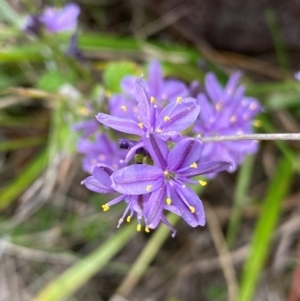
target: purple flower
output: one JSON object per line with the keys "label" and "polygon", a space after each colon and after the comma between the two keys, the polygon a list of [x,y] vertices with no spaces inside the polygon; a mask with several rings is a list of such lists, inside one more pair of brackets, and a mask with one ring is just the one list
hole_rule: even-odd
{"label": "purple flower", "polygon": [[[249,134],[253,132],[252,127],[254,117],[262,111],[262,107],[256,98],[244,96],[244,87],[237,86],[240,78],[240,73],[236,72],[230,77],[225,89],[221,87],[214,74],[210,73],[206,76],[205,85],[207,95],[203,94],[198,94],[197,101],[201,108],[201,112],[195,124],[194,131],[203,137],[227,135]],[[246,154],[252,154],[256,152],[259,144],[255,141],[227,141],[225,142],[213,142],[204,144],[202,155],[204,160],[209,161],[216,157],[222,160],[232,162],[231,172],[235,171],[238,165],[242,163]]]}
{"label": "purple flower", "polygon": [[62,9],[58,9],[50,7],[46,8],[43,12],[39,19],[45,26],[48,31],[51,32],[61,32],[66,31],[75,30],[77,25],[77,21],[80,11],[80,9],[78,5],[74,3],[67,3]]}
{"label": "purple flower", "polygon": [[[164,79],[160,62],[158,60],[154,60],[150,62],[148,70],[148,78],[145,82],[145,89],[148,95],[154,99],[159,112],[164,103],[176,101],[179,96],[183,98],[188,96],[189,92],[187,87],[182,81],[173,79]],[[130,116],[132,115],[137,116],[137,104],[135,96],[135,85],[138,77],[132,76],[125,76],[121,82],[122,94],[116,94],[112,96],[109,103],[110,113],[112,115],[120,117]]]}
{"label": "purple flower", "polygon": [[164,209],[171,211],[183,217],[190,226],[194,227],[205,224],[205,216],[202,202],[193,190],[186,186],[186,183],[197,184],[206,184],[202,181],[191,180],[192,177],[209,173],[214,173],[222,171],[230,167],[229,162],[216,161],[204,162],[200,160],[201,156],[202,144],[199,140],[188,138],[181,141],[177,144],[169,151],[167,143],[157,135],[153,134],[148,134],[143,136],[143,144],[153,160],[154,166],[148,165],[134,165],[120,169],[113,173],[111,177],[113,183],[112,187],[117,191],[124,194],[135,195],[151,194],[144,207],[144,216],[147,228],[156,228],[160,221]]}
{"label": "purple flower", "polygon": [[91,135],[97,131],[99,127],[99,125],[96,120],[97,119],[89,119],[91,120],[87,120],[76,123],[72,126],[72,129],[75,131],[81,131],[83,132],[82,137],[85,138],[89,137]]}
{"label": "purple flower", "polygon": [[112,142],[108,136],[104,134],[96,134],[94,141],[85,138],[81,138],[77,144],[77,148],[79,152],[85,155],[83,159],[83,169],[88,172],[91,172],[94,166],[99,163],[111,166],[116,169],[123,165],[120,162],[121,158],[123,158],[126,152],[118,147],[116,143]]}
{"label": "purple flower", "polygon": [[[127,204],[126,208],[122,216],[119,220],[117,228],[125,221],[130,222],[135,213],[137,217],[137,231],[141,231],[141,221],[144,215],[144,206],[149,202],[150,194],[149,194],[137,195],[132,195],[122,194],[106,204],[102,205],[103,211],[108,211],[110,207],[124,200]],[[101,164],[97,164],[91,171],[92,175],[83,180],[81,184],[85,185],[88,189],[94,192],[104,194],[112,194],[117,192],[112,188],[111,176],[114,170],[108,166]],[[173,236],[175,236],[176,231],[169,223],[166,218],[162,214],[161,218],[161,222],[165,223],[173,232]],[[149,228],[145,227],[145,232],[150,232]]]}
{"label": "purple flower", "polygon": [[[117,117],[102,113],[96,115],[97,120],[101,123],[118,131],[129,134],[136,135],[142,137],[150,133],[155,133],[159,135],[164,139],[175,139],[179,134],[190,126],[191,126],[198,116],[201,108],[196,104],[196,100],[192,98],[184,98],[186,99],[179,98],[175,101],[169,104],[159,113],[157,111],[157,107],[154,103],[154,99],[148,97],[143,81],[139,78],[136,83],[136,90],[135,95],[138,105],[138,117],[131,116],[131,118],[127,118]],[[127,163],[132,157],[136,149],[143,146],[143,140],[130,150],[126,158]]]}
{"label": "purple flower", "polygon": [[294,78],[299,81],[300,81],[300,71],[298,71],[294,73]]}

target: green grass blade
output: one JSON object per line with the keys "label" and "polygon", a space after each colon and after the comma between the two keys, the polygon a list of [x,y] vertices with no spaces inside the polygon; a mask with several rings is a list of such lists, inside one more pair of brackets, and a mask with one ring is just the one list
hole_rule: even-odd
{"label": "green grass blade", "polygon": [[70,296],[111,260],[128,242],[135,233],[134,229],[136,224],[132,223],[117,231],[117,232],[114,236],[110,238],[95,251],[76,264],[71,267],[66,271],[51,282],[34,297],[33,301],[57,301],[62,300]]}
{"label": "green grass blade", "polygon": [[0,141],[0,151],[16,150],[17,149],[30,147],[40,145],[45,142],[45,139],[41,137],[31,137],[29,138],[25,138],[10,140],[4,141]]}
{"label": "green grass blade", "polygon": [[281,204],[288,192],[292,177],[293,172],[291,160],[282,157],[279,162],[276,172],[269,186],[268,191],[263,203],[261,214],[257,222],[250,247],[250,252],[243,269],[239,301],[248,301],[252,300],[255,290],[256,285],[263,267],[271,245],[271,239],[278,220],[280,215]]}
{"label": "green grass blade", "polygon": [[9,185],[0,190],[0,210],[4,209],[8,206],[35,180],[42,172],[46,167],[48,160],[48,151],[44,151],[39,154],[33,159],[28,164],[20,174],[20,175],[15,178]]}
{"label": "green grass blade", "polygon": [[246,195],[248,190],[252,175],[252,171],[254,166],[254,162],[255,156],[248,156],[243,163],[239,171],[234,197],[234,203],[229,225],[226,239],[229,250],[233,247],[235,240],[239,227],[241,219],[241,215],[243,208],[246,203],[247,199]]}
{"label": "green grass blade", "polygon": [[22,24],[22,19],[11,7],[6,0],[0,0],[0,19],[8,21],[15,25],[16,27],[20,28]]}

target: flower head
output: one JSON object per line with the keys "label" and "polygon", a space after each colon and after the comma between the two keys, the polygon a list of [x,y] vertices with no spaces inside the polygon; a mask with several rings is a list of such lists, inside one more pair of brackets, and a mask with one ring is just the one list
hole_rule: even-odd
{"label": "flower head", "polygon": [[[196,100],[192,98],[184,98],[186,99],[179,98],[174,102],[169,104],[158,114],[157,107],[153,101],[153,99],[148,96],[145,86],[141,78],[136,81],[136,90],[135,94],[138,106],[138,117],[131,116],[127,118],[118,117],[102,113],[99,113],[96,117],[99,122],[116,130],[125,133],[140,136],[141,138],[150,133],[156,133],[166,140],[175,138],[184,130],[191,126],[198,116],[201,108],[196,104]],[[133,147],[127,156],[127,161],[131,158],[135,150]],[[137,146],[138,148],[143,146],[143,138]]]}
{"label": "flower head", "polygon": [[[150,194],[149,194],[137,195],[132,195],[122,194],[106,204],[102,205],[103,211],[108,211],[110,207],[123,201],[125,201],[127,204],[126,208],[123,214],[118,223],[118,227],[125,221],[130,222],[133,216],[136,214],[137,222],[137,231],[141,231],[141,222],[144,216],[144,207],[149,201]],[[116,193],[116,190],[112,186],[111,178],[110,177],[114,171],[113,169],[106,165],[102,164],[97,164],[92,168],[91,175],[81,182],[81,184],[85,185],[88,189],[97,193],[105,194],[109,194]],[[176,231],[168,222],[165,217],[161,214],[161,221],[171,228],[173,232],[173,236],[175,236]],[[145,232],[151,232],[147,226],[145,228]]]}
{"label": "flower head", "polygon": [[157,135],[151,133],[143,136],[144,145],[153,160],[154,166],[144,164],[131,166],[123,168],[114,172],[111,177],[113,183],[112,187],[117,191],[121,193],[133,195],[141,195],[151,193],[148,202],[145,203],[144,210],[144,217],[146,222],[146,226],[150,228],[156,228],[161,219],[163,209],[171,211],[183,217],[190,226],[194,227],[205,224],[205,216],[202,202],[193,190],[186,186],[187,183],[203,185],[202,181],[191,180],[192,177],[209,173],[214,173],[228,169],[231,163],[219,161],[204,162],[200,161],[201,155],[202,143],[196,139],[188,138],[181,141],[169,150],[167,143]]}

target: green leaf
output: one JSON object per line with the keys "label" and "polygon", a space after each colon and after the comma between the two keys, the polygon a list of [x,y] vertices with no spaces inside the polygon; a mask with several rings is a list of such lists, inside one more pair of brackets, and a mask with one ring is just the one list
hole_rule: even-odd
{"label": "green leaf", "polygon": [[81,261],[70,268],[51,282],[34,297],[33,301],[56,301],[63,300],[71,295],[91,278],[95,274],[99,271],[125,246],[135,233],[134,228],[136,224],[132,223],[129,225],[125,226],[112,237],[111,237],[96,250]]}
{"label": "green leaf", "polygon": [[38,155],[33,159],[28,164],[20,174],[20,175],[15,178],[9,185],[0,190],[0,196],[1,194],[0,203],[0,210],[4,209],[8,206],[28,187],[41,173],[45,168],[47,163],[48,157],[48,152],[44,151]]}
{"label": "green leaf", "polygon": [[287,158],[280,158],[276,172],[269,186],[267,194],[263,202],[261,213],[257,222],[250,247],[249,255],[243,269],[239,301],[249,301],[253,299],[255,288],[269,251],[271,246],[271,239],[280,215],[281,204],[288,192],[292,178],[293,170],[291,161]]}
{"label": "green leaf", "polygon": [[124,76],[129,75],[138,75],[137,71],[138,71],[137,67],[134,63],[127,61],[122,61],[118,62],[113,62],[108,64],[105,69],[103,74],[104,84],[107,90],[108,90],[113,93],[120,92],[121,90],[120,83]]}

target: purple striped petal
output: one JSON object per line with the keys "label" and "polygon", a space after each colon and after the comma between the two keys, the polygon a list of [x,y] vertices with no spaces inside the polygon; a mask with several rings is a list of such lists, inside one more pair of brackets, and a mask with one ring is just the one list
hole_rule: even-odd
{"label": "purple striped petal", "polygon": [[105,194],[107,193],[111,193],[115,192],[112,188],[106,185],[108,183],[103,183],[98,181],[94,176],[89,176],[80,183],[84,185],[90,190],[99,193]]}
{"label": "purple striped petal", "polygon": [[167,160],[167,164],[170,170],[174,171],[190,165],[196,162],[200,159],[201,155],[202,147],[202,142],[198,140],[194,139],[191,139],[187,138],[187,139],[180,141],[170,152]]}
{"label": "purple striped petal", "polygon": [[[195,227],[199,225],[204,227],[205,223],[205,214],[203,205],[197,194],[192,190],[188,187],[184,187],[176,186],[175,189],[176,193],[172,193],[172,200],[173,206],[178,207],[181,211],[181,215],[184,219],[190,226]],[[193,211],[192,213],[191,207],[193,207]]]}
{"label": "purple striped petal", "polygon": [[163,78],[162,69],[159,61],[157,60],[153,60],[150,64],[148,70],[148,78],[149,92],[150,90],[153,95],[149,95],[154,97],[159,97],[163,87]]}
{"label": "purple striped petal", "polygon": [[151,228],[153,229],[157,227],[161,219],[162,211],[164,206],[164,202],[166,198],[166,191],[165,184],[164,186],[157,190],[152,193],[149,200],[145,205],[144,210],[144,216],[147,227]]}
{"label": "purple striped petal", "polygon": [[157,135],[151,134],[147,134],[149,135],[144,135],[143,138],[144,145],[146,149],[149,153],[152,159],[156,166],[160,166],[162,170],[165,170],[167,166],[167,159],[169,151],[167,144],[164,140],[163,140]]}
{"label": "purple striped petal", "polygon": [[180,103],[174,102],[166,106],[162,111],[159,116],[157,120],[157,127],[156,132],[159,128],[162,132],[163,135],[169,133],[173,135],[175,131],[176,132],[180,132],[186,129],[194,123],[198,116],[200,111],[200,107],[196,103],[195,99],[191,98],[185,98],[187,99],[182,99]]}
{"label": "purple striped petal", "polygon": [[163,185],[164,180],[164,176],[163,171],[159,168],[153,166],[140,164],[136,164],[128,167],[123,168],[119,170],[115,171],[111,177],[112,183],[113,181],[112,187],[117,191],[124,194],[132,195],[136,195],[149,193],[158,189]]}
{"label": "purple striped petal", "polygon": [[144,83],[141,78],[140,76],[136,81],[135,92],[136,99],[138,103],[139,115],[143,124],[148,128],[150,128],[151,113],[150,100],[148,95],[147,94],[146,89]]}
{"label": "purple striped petal", "polygon": [[231,164],[230,162],[218,161],[207,161],[209,162],[198,163],[196,168],[190,167],[192,168],[187,169],[183,168],[182,170],[177,170],[177,173],[187,178],[192,177],[199,175],[201,175],[213,173],[217,173],[231,168]]}
{"label": "purple striped petal", "polygon": [[96,115],[96,119],[101,123],[118,131],[125,133],[141,136],[145,133],[144,132],[138,125],[135,121],[126,118],[116,117],[107,114],[101,113],[100,113]]}

